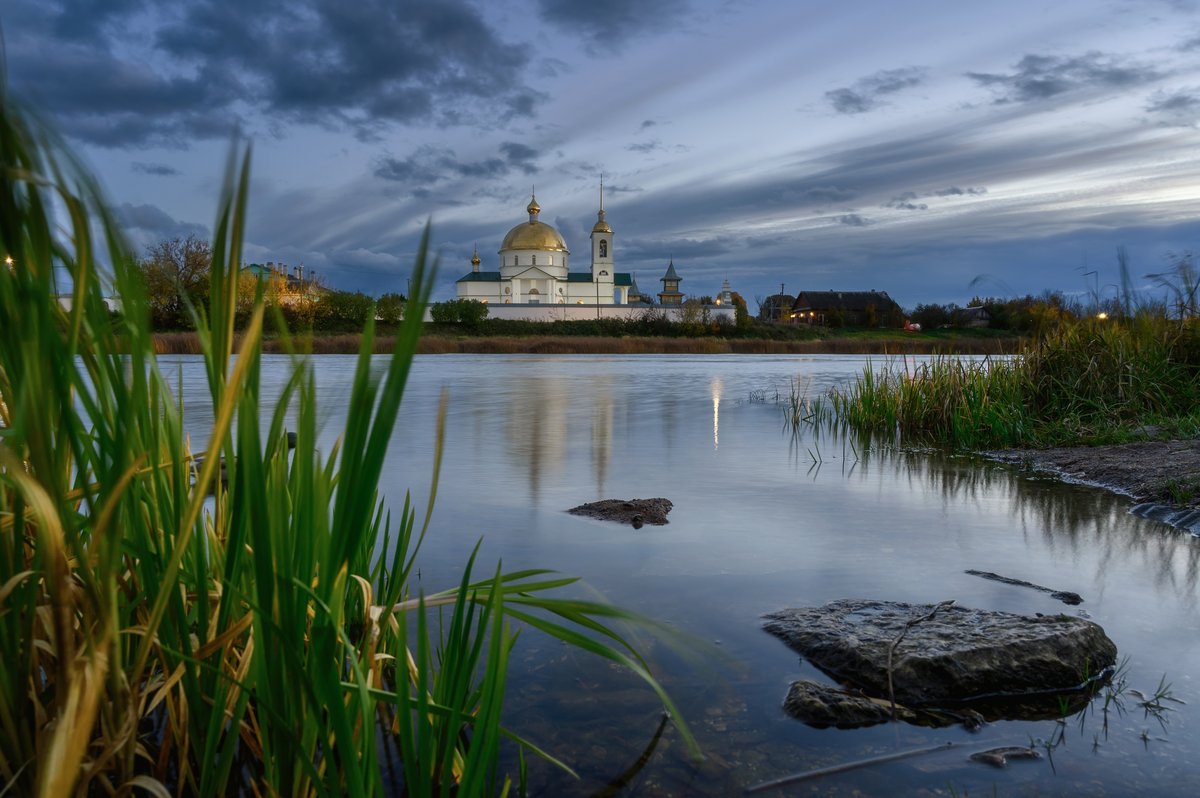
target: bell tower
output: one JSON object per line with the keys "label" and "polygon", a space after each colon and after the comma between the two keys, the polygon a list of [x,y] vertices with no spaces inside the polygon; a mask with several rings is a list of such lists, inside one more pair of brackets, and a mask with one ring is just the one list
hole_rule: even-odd
{"label": "bell tower", "polygon": [[592,279],[596,284],[600,297],[608,297],[602,303],[611,304],[613,295],[612,289],[614,278],[613,232],[606,220],[603,202],[603,178],[600,180],[600,203],[598,213],[598,219],[591,232],[592,256]]}

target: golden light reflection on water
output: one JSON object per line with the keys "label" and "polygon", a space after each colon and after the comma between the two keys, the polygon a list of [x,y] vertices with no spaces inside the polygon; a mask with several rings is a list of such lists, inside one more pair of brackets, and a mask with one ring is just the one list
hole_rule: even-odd
{"label": "golden light reflection on water", "polygon": [[716,451],[719,446],[719,413],[720,403],[724,387],[723,381],[720,376],[715,376],[711,379],[709,387],[712,399],[713,411],[713,447]]}

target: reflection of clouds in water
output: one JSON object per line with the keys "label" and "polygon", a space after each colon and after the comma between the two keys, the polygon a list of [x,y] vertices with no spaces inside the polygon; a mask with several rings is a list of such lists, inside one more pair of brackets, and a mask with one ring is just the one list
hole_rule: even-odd
{"label": "reflection of clouds in water", "polygon": [[[968,510],[987,525],[989,535],[1000,520],[1005,528],[1019,534],[1025,551],[1044,550],[1045,558],[1090,567],[1091,589],[1100,593],[1094,599],[1104,597],[1110,581],[1123,582],[1129,571],[1135,571],[1161,592],[1168,592],[1189,609],[1198,607],[1197,586],[1200,581],[1200,539],[1172,527],[1130,514],[1131,499],[1097,488],[1065,484],[1050,476],[1023,472],[1017,467],[969,455],[954,455],[926,450],[909,451],[857,441],[828,428],[820,433],[834,462],[819,462],[810,472],[811,478],[849,480],[875,492],[880,480],[901,480],[909,490],[905,492],[888,491],[886,499],[892,507],[920,504],[929,496],[939,497],[944,512],[958,516]],[[1039,567],[1044,564],[1031,562],[1028,567]]]}

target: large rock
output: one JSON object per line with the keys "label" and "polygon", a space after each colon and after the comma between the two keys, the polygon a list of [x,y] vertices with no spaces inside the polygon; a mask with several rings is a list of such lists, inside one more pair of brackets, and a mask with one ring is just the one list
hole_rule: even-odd
{"label": "large rock", "polygon": [[631,524],[635,528],[641,528],[644,524],[663,525],[668,524],[667,515],[674,506],[670,500],[662,498],[628,500],[610,499],[584,504],[568,509],[568,513],[597,519]]}
{"label": "large rock", "polygon": [[1061,615],[1028,617],[1016,614],[946,606],[921,605],[871,600],[840,600],[815,608],[789,609],[767,615],[764,627],[831,676],[876,697],[888,699],[888,653],[892,645],[892,681],[896,703],[912,708],[942,707],[1020,699],[1025,703],[1043,696],[1053,709],[1059,695],[1090,691],[1101,672],[1115,664],[1117,649],[1098,624],[1079,618]]}

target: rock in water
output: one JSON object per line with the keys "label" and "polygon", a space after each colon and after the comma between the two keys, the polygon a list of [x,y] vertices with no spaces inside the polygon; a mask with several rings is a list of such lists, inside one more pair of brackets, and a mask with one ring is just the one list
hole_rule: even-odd
{"label": "rock in water", "polygon": [[657,525],[664,525],[668,523],[666,516],[673,507],[673,502],[664,498],[627,500],[609,499],[585,504],[569,509],[568,513],[597,519],[631,524],[635,528],[641,528],[644,524]]}
{"label": "rock in water", "polygon": [[1057,694],[1087,691],[1104,670],[1115,664],[1117,649],[1098,624],[1079,618],[1061,615],[1036,617],[950,606],[905,629],[909,622],[929,614],[937,606],[870,600],[837,600],[822,607],[789,609],[767,615],[764,627],[829,675],[877,697],[888,699],[888,653],[896,639],[902,637],[892,653],[892,678],[895,702],[911,708],[937,707],[1043,696],[1053,705]]}
{"label": "rock in water", "polygon": [[[858,728],[888,722],[893,715],[886,702],[872,700],[829,685],[825,685],[809,680],[798,680],[791,684],[783,706],[789,714],[817,728],[835,727],[842,729]],[[907,719],[912,713],[901,707],[897,707],[897,716]]]}

